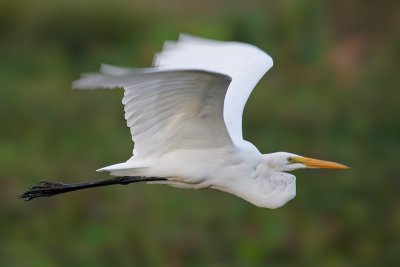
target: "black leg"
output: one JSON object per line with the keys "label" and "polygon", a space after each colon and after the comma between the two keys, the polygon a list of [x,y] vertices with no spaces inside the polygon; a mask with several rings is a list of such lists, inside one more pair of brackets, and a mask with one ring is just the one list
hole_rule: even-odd
{"label": "black leg", "polygon": [[33,186],[26,191],[20,194],[18,198],[28,201],[40,197],[48,197],[59,194],[78,190],[96,187],[106,186],[118,184],[121,185],[126,185],[132,183],[140,182],[161,181],[166,181],[166,178],[158,177],[129,176],[122,176],[109,179],[80,183],[66,184],[61,182],[49,181],[42,181],[37,185]]}

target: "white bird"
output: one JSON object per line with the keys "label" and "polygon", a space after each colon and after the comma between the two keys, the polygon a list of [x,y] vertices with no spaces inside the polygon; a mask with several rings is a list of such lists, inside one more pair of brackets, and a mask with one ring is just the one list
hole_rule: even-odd
{"label": "white bird", "polygon": [[72,84],[74,89],[117,88],[124,88],[123,102],[127,124],[130,129],[134,143],[133,155],[128,161],[99,169],[98,171],[106,171],[115,176],[165,177],[166,180],[157,182],[177,187],[194,189],[211,188],[231,193],[260,207],[275,208],[282,206],[296,196],[296,177],[286,172],[303,168],[323,168],[346,169],[346,165],[303,157],[292,153],[280,152],[262,155],[253,144],[242,139],[242,115],[245,104],[254,87],[261,78],[273,65],[271,57],[256,47],[245,43],[217,41],[181,34],[177,42],[167,41],[160,53],[155,56],[153,68],[133,69],[102,65],[100,73],[84,75]]}

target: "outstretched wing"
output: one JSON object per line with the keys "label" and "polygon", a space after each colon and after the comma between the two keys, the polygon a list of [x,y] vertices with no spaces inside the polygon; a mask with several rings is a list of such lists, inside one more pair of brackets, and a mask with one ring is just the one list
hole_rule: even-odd
{"label": "outstretched wing", "polygon": [[261,77],[272,67],[273,63],[271,57],[256,47],[248,44],[236,42],[225,42],[217,41],[181,34],[177,42],[168,41],[164,43],[163,51],[156,55],[154,62],[154,66],[162,68],[199,69],[221,73],[228,75],[233,79],[227,92],[224,105],[224,119],[229,133],[234,142],[239,142],[243,139],[242,132],[242,118],[243,110],[249,96]]}
{"label": "outstretched wing", "polygon": [[225,125],[223,118],[223,110],[224,98],[231,79],[226,75],[200,70],[170,70],[144,69],[129,69],[107,66],[102,66],[102,74],[92,74],[84,75],[72,84],[74,89],[108,88],[123,87],[125,91],[123,99],[126,120],[135,144],[133,152],[135,158],[143,159],[149,156],[154,157],[179,149],[214,148],[218,147],[229,146],[233,144]]}

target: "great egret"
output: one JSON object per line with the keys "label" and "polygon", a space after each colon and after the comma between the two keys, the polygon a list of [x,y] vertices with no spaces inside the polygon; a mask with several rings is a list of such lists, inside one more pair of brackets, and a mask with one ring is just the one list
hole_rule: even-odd
{"label": "great egret", "polygon": [[[100,73],[84,75],[72,84],[74,89],[117,88],[124,88],[123,102],[127,124],[130,129],[134,143],[133,155],[128,161],[99,169],[98,171],[108,171],[112,176],[135,177],[140,181],[165,184],[177,187],[194,189],[213,188],[233,194],[259,207],[278,208],[296,196],[296,177],[285,172],[303,168],[320,168],[347,169],[346,165],[304,157],[292,153],[280,152],[262,155],[253,144],[242,139],[242,113],[248,97],[259,80],[273,65],[271,57],[256,47],[245,43],[217,41],[181,34],[177,42],[168,41],[164,45],[162,52],[156,55],[153,68],[141,69],[132,69],[102,65]],[[49,189],[66,184],[45,182],[31,189]],[[93,186],[85,184],[78,184],[79,189]],[[20,196],[27,199],[37,196],[30,194]],[[93,183],[103,185],[109,185],[102,181]]]}

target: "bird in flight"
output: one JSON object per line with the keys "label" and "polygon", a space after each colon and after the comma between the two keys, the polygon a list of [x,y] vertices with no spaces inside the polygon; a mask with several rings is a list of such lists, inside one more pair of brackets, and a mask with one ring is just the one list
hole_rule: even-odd
{"label": "bird in flight", "polygon": [[[320,168],[343,169],[349,168],[342,164],[305,157],[285,152],[263,154],[251,143],[243,139],[242,130],[242,115],[246,102],[254,87],[262,77],[272,66],[273,62],[270,56],[253,45],[243,43],[218,41],[182,34],[177,41],[167,41],[160,53],[156,54],[152,68],[139,69],[102,65],[99,73],[82,75],[80,79],[73,82],[73,89],[91,89],[102,88],[107,89],[124,88],[123,100],[125,116],[134,143],[133,156],[125,162],[98,169],[118,178],[79,184],[72,186],[57,182],[43,182],[19,196],[27,200],[36,197],[56,194],[89,187],[136,182],[161,183],[177,187],[191,189],[212,188],[233,194],[259,207],[272,208],[280,207],[296,196],[296,177],[286,172],[304,168]],[[48,194],[41,195],[46,189]]]}

